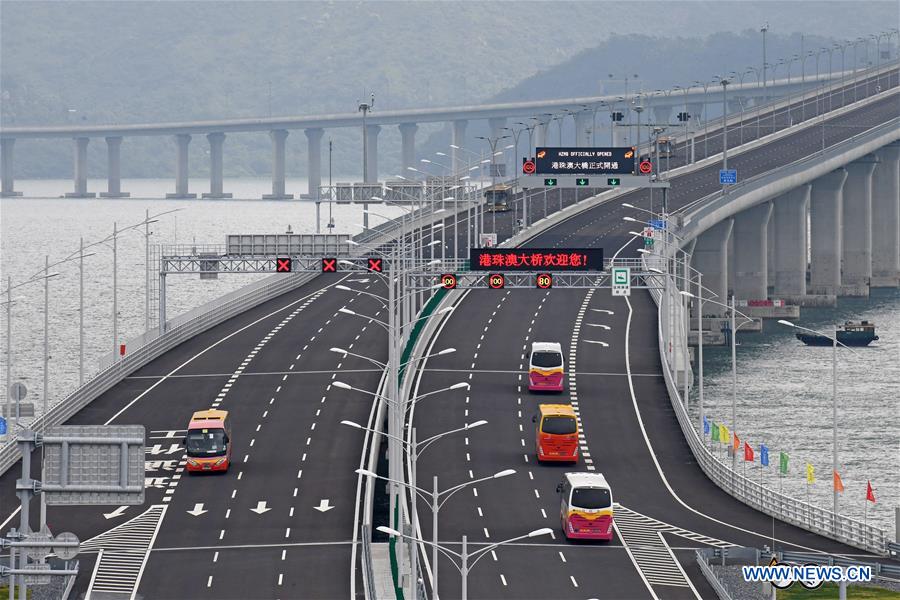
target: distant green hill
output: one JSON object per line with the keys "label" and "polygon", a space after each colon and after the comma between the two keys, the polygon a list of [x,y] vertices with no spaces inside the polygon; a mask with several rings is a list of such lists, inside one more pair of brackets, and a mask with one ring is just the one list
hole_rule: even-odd
{"label": "distant green hill", "polygon": [[[739,31],[768,17],[782,33],[799,29],[828,33],[848,26],[847,36],[878,30],[882,23],[896,22],[896,2],[799,2],[791,3],[749,2],[323,2],[30,2],[6,0],[0,3],[0,122],[4,125],[79,123],[121,123],[351,111],[368,91],[376,92],[376,110],[476,102],[491,98],[559,95],[573,82],[595,91],[606,73],[632,71],[636,66],[622,58],[602,60],[586,52],[614,35],[643,35],[647,38],[621,38],[632,50],[625,58],[639,60],[641,76],[696,72],[704,76],[716,70],[711,66],[670,64],[675,52],[690,51],[701,61],[727,56],[728,46],[709,43],[701,53],[695,40],[685,38],[661,49],[655,42],[633,46],[634,40],[697,34],[721,30]],[[62,177],[71,174],[71,147],[66,143],[21,141],[16,152],[16,177]],[[124,176],[171,176],[175,153],[170,140],[133,138],[122,144]],[[228,175],[267,175],[271,145],[264,134],[230,136],[226,142],[225,165]],[[358,171],[359,132],[333,131],[337,171]],[[297,176],[305,171],[305,140],[301,131],[288,138],[288,172]],[[399,163],[399,134],[391,127],[381,134],[383,173]],[[89,168],[94,177],[105,174],[105,150],[103,142],[91,144]],[[205,139],[192,144],[192,174],[206,172]],[[442,128],[436,125],[421,127],[420,140]],[[746,34],[740,52],[753,48],[753,35]],[[852,7],[853,18],[843,23],[836,16]]]}

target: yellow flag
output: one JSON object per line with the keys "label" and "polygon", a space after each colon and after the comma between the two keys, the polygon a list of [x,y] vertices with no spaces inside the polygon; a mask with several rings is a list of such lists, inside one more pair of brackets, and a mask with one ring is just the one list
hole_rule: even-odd
{"label": "yellow flag", "polygon": [[815,482],[814,467],[810,463],[806,463],[806,475],[807,483],[811,484]]}
{"label": "yellow flag", "polygon": [[729,431],[726,426],[720,424],[720,437],[719,435],[720,440],[727,443],[728,442],[730,438]]}

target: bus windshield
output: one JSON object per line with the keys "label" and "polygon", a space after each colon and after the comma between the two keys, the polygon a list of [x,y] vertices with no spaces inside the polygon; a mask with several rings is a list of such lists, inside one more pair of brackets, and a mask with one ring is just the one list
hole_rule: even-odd
{"label": "bus windshield", "polygon": [[543,368],[554,368],[562,366],[562,358],[560,354],[555,352],[541,351],[539,352],[534,352],[531,359],[531,366]]}
{"label": "bus windshield", "polygon": [[224,456],[226,453],[226,435],[224,429],[193,429],[188,431],[186,438],[186,452],[188,457],[209,457]]}
{"label": "bus windshield", "polygon": [[611,495],[609,489],[599,488],[575,488],[572,493],[571,505],[573,508],[594,509],[599,509],[611,507]]}
{"label": "bus windshield", "polygon": [[541,431],[546,434],[557,435],[568,435],[575,434],[577,430],[576,420],[570,416],[547,416],[542,420],[541,427]]}

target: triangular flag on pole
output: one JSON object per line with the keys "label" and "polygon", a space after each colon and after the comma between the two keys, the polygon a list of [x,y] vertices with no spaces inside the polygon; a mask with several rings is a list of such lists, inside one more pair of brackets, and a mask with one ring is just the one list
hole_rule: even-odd
{"label": "triangular flag on pole", "polygon": [[713,422],[712,425],[711,435],[712,441],[720,441],[720,429],[719,424]]}
{"label": "triangular flag on pole", "polygon": [[833,485],[834,491],[839,492],[844,492],[844,486],[842,482],[841,478],[838,472],[835,469],[833,472]]}
{"label": "triangular flag on pole", "polygon": [[814,467],[810,463],[806,463],[806,475],[807,483],[811,484],[815,482]]}
{"label": "triangular flag on pole", "polygon": [[788,472],[789,459],[789,455],[782,451],[780,454],[779,470],[782,475],[786,475]]}
{"label": "triangular flag on pole", "polygon": [[867,481],[867,483],[866,500],[870,502],[875,503],[876,501],[874,494],[874,490],[872,486],[871,485],[870,481]]}
{"label": "triangular flag on pole", "polygon": [[720,424],[720,433],[719,438],[721,442],[726,443],[728,442],[730,437],[728,428],[722,424]]}
{"label": "triangular flag on pole", "polygon": [[703,418],[703,430],[704,436],[710,434],[710,424],[705,415]]}
{"label": "triangular flag on pole", "polygon": [[747,462],[754,462],[754,452],[752,447],[749,443],[745,441],[744,444],[744,460]]}
{"label": "triangular flag on pole", "polygon": [[740,449],[741,441],[736,432],[733,432],[733,450],[736,452]]}
{"label": "triangular flag on pole", "polygon": [[769,466],[769,456],[768,452],[769,452],[768,448],[765,444],[761,444],[760,449],[760,462],[762,466]]}

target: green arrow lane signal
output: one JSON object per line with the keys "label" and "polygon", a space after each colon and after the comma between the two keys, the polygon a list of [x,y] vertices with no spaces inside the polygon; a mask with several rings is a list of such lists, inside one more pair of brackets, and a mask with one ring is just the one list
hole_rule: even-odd
{"label": "green arrow lane signal", "polygon": [[547,186],[556,186],[557,184],[557,179],[555,178],[545,178],[544,181],[544,185]]}
{"label": "green arrow lane signal", "polygon": [[589,179],[585,178],[579,178],[577,179],[576,180],[576,186],[587,186],[589,183]]}
{"label": "green arrow lane signal", "polygon": [[623,285],[628,283],[627,271],[622,270],[615,270],[615,283],[619,285]]}
{"label": "green arrow lane signal", "polygon": [[610,186],[618,186],[622,183],[621,182],[619,178],[607,178],[607,185]]}

